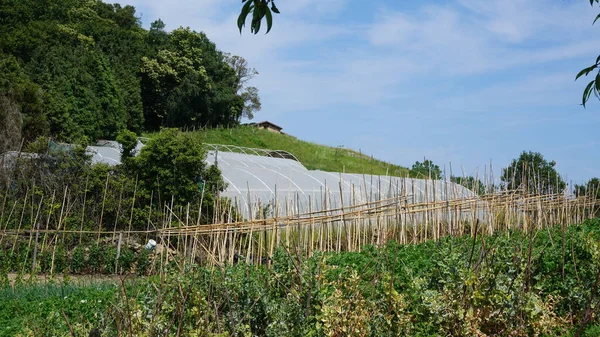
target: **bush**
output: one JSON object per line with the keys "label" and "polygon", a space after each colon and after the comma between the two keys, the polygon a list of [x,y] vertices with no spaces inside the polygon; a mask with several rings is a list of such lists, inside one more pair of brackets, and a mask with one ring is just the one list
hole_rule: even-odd
{"label": "bush", "polygon": [[88,266],[89,270],[93,273],[101,273],[104,265],[104,261],[103,252],[100,246],[96,244],[89,247],[88,256]]}
{"label": "bush", "polygon": [[85,257],[85,251],[82,247],[78,246],[71,252],[71,255],[70,268],[71,273],[78,274],[82,273],[85,269],[86,264]]}
{"label": "bush", "polygon": [[127,247],[123,247],[121,250],[120,255],[118,261],[118,266],[119,270],[117,270],[117,273],[121,274],[122,273],[126,273],[130,272],[133,266],[135,261],[135,257],[134,253],[131,249]]}
{"label": "bush", "polygon": [[142,275],[147,275],[148,272],[150,267],[150,253],[147,249],[142,249],[138,254],[136,260],[135,258],[136,266],[136,273],[141,276]]}

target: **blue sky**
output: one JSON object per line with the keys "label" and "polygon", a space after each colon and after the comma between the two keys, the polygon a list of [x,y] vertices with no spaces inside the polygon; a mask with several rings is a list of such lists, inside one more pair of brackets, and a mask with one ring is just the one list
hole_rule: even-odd
{"label": "blue sky", "polygon": [[281,13],[274,18],[274,27],[269,34],[252,35],[247,28],[241,36],[235,22],[241,6],[240,0],[128,0],[128,4],[135,5],[145,27],[160,17],[170,30],[182,26],[205,32],[221,50],[242,56],[261,73],[250,83],[259,88],[263,107],[254,120],[269,120],[283,127],[284,131],[305,140],[333,146],[343,145],[400,165],[409,166],[425,157],[448,169],[451,164],[455,174],[483,174],[491,162],[497,174],[524,150],[539,151],[548,159],[555,160],[560,173],[575,184],[600,175],[600,102],[593,98],[586,110],[579,105],[586,80],[573,81],[579,70],[592,63],[600,52],[600,27],[590,25],[600,10],[590,7],[588,0],[458,0],[454,1],[342,0],[281,0],[276,2]]}

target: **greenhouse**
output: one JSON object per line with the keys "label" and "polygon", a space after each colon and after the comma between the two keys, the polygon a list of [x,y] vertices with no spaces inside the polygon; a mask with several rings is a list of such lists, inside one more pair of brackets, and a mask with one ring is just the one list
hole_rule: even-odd
{"label": "greenhouse", "polygon": [[[376,201],[395,198],[401,199],[408,203],[419,203],[471,198],[475,196],[472,191],[458,184],[443,180],[430,180],[372,175],[328,172],[317,170],[308,170],[293,155],[283,151],[244,148],[235,146],[204,144],[208,150],[206,160],[208,164],[217,164],[221,170],[224,180],[228,185],[222,196],[230,198],[245,218],[254,218],[260,209],[263,216],[281,216],[328,210],[371,203]],[[92,155],[92,161],[115,165],[120,162],[119,144],[115,142],[105,142],[88,148],[88,152]],[[142,147],[141,142],[137,149]]]}
{"label": "greenhouse", "polygon": [[403,198],[409,203],[431,202],[475,197],[474,193],[461,185],[446,181],[344,173],[338,173],[307,169],[299,162],[292,159],[271,157],[245,153],[225,152],[216,149],[209,151],[206,159],[209,163],[218,165],[228,186],[223,195],[234,200],[246,217],[254,217],[250,213],[252,209],[263,209],[270,206],[270,215],[277,216],[297,214],[354,206],[386,199]]}

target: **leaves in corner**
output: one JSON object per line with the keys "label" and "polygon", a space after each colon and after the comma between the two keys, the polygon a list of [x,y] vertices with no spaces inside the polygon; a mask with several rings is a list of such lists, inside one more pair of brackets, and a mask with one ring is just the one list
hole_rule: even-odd
{"label": "leaves in corner", "polygon": [[242,0],[242,2],[247,1],[242,8],[237,20],[237,24],[241,35],[242,30],[242,26],[243,28],[245,26],[245,22],[248,15],[253,8],[253,1]]}
{"label": "leaves in corner", "polygon": [[596,81],[597,80],[592,80],[586,87],[584,91],[582,101],[582,105],[585,107],[586,102],[588,101],[591,94],[594,89],[594,84]]}
{"label": "leaves in corner", "polygon": [[586,76],[592,71],[598,67],[598,64],[595,64],[591,66],[582,70],[577,74],[576,79],[576,80],[580,77],[584,75],[586,75]]}
{"label": "leaves in corner", "polygon": [[265,34],[268,34],[272,27],[272,20],[273,20],[271,11],[272,10],[267,7],[266,6],[265,13],[267,25],[267,30]]}
{"label": "leaves in corner", "polygon": [[276,6],[274,2],[272,2],[271,7],[272,12],[277,13],[275,14],[280,14],[280,12]]}

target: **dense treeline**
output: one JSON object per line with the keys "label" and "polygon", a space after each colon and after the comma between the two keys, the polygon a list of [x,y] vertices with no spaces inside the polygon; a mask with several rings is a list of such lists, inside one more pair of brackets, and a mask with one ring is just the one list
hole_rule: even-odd
{"label": "dense treeline", "polygon": [[162,20],[155,21],[149,30],[142,28],[134,7],[106,3],[96,0],[8,0],[0,2],[0,126],[0,152],[18,147],[23,138],[27,142],[40,135],[52,136],[62,141],[83,143],[101,138],[114,139],[119,132],[126,129],[139,133],[166,127],[179,127],[236,125],[243,115],[251,116],[253,111],[260,109],[257,89],[245,85],[246,81],[257,73],[241,58],[228,55],[218,50],[205,34],[181,27],[168,33]]}

